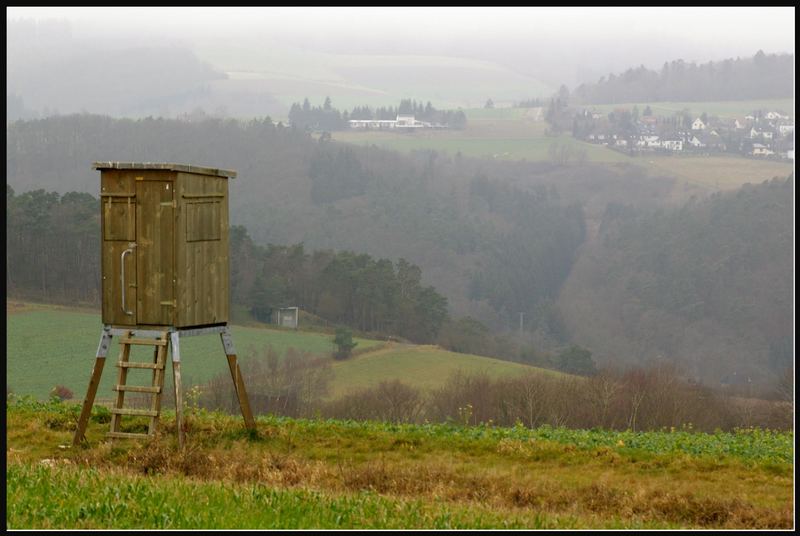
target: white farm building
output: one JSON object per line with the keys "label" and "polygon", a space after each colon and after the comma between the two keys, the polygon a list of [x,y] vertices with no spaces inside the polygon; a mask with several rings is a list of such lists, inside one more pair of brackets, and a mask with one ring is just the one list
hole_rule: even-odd
{"label": "white farm building", "polygon": [[377,120],[373,119],[363,120],[349,120],[349,125],[351,129],[410,129],[433,128],[432,124],[418,120],[412,115],[397,115],[396,120]]}

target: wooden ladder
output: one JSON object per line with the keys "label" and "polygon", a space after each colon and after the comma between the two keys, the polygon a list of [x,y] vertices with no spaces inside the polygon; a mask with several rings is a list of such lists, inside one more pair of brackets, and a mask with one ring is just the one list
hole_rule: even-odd
{"label": "wooden ladder", "polygon": [[[111,438],[147,438],[154,435],[158,424],[163,390],[167,349],[169,341],[169,332],[164,330],[158,338],[133,338],[132,331],[128,331],[120,338],[120,357],[117,365],[119,369],[117,385],[113,388],[117,393],[115,406],[109,410],[112,415],[110,431],[105,436]],[[126,415],[131,416],[148,416],[150,420],[147,434],[124,432],[120,431],[121,418]],[[123,408],[125,392],[146,393],[152,396],[150,409],[139,409]],[[127,385],[127,378],[129,369],[147,369],[152,370],[152,384],[148,386],[141,386]],[[129,361],[131,349],[135,345],[154,346],[153,363],[133,362]]]}

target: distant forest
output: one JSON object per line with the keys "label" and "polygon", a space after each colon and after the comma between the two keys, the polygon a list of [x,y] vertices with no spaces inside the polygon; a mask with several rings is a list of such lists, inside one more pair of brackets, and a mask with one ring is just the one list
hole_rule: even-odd
{"label": "distant forest", "polygon": [[714,101],[783,98],[792,98],[794,90],[794,54],[766,54],[761,50],[754,57],[731,59],[703,64],[689,63],[679,60],[665,63],[660,71],[647,69],[643,66],[632,68],[619,75],[610,74],[593,84],[582,84],[573,91],[573,99],[575,104],[604,104],[663,101]]}
{"label": "distant forest", "polygon": [[[622,358],[637,355],[632,361],[652,360],[671,355],[695,377],[709,377],[715,368],[722,383],[752,382],[761,374],[779,373],[794,364],[793,305],[794,177],[778,178],[756,185],[747,184],[735,192],[720,193],[670,209],[643,209],[632,204],[610,203],[601,219],[598,239],[587,247],[560,299],[570,332],[580,344]],[[719,362],[726,362],[725,369],[717,369]]]}
{"label": "distant forest", "polygon": [[307,97],[302,104],[294,103],[291,107],[288,118],[291,124],[299,128],[308,128],[313,130],[330,131],[342,130],[348,128],[348,120],[394,120],[399,115],[413,115],[416,119],[458,129],[465,128],[467,121],[464,111],[459,110],[436,110],[428,100],[427,104],[410,99],[402,99],[398,107],[379,107],[374,109],[367,106],[355,107],[350,111],[346,110],[342,112],[332,106],[331,98],[327,98],[322,106],[312,106]]}
{"label": "distant forest", "polygon": [[[100,251],[92,228],[100,175],[89,167],[94,160],[183,162],[238,170],[231,184],[231,224],[245,227],[235,231],[234,301],[250,307],[299,303],[359,329],[379,330],[421,341],[433,339],[432,330],[406,323],[407,310],[418,306],[431,312],[425,323],[458,350],[524,358],[531,348],[557,354],[575,342],[592,353],[598,363],[642,363],[661,357],[680,362],[703,379],[767,378],[791,359],[793,177],[674,207],[666,205],[674,186],[671,178],[649,176],[636,166],[487,161],[424,151],[406,154],[315,139],[302,129],[276,126],[269,119],[244,122],[214,119],[191,122],[165,119],[117,120],[89,114],[12,122],[7,129],[7,182],[16,192],[8,197],[8,293],[30,289],[66,297],[91,295],[90,259]],[[341,274],[374,274],[374,286],[357,289],[383,298],[343,306],[346,283],[324,283],[314,273],[330,265],[320,251],[343,266]],[[401,277],[401,259],[420,268],[416,298],[402,306],[394,291]],[[52,196],[55,191],[62,197],[20,208],[24,196]],[[300,272],[295,276],[283,268],[290,259]],[[507,335],[505,342],[492,343],[493,335]],[[440,322],[442,306],[451,317]],[[48,206],[46,219],[36,206]],[[322,287],[336,290],[325,297]]]}

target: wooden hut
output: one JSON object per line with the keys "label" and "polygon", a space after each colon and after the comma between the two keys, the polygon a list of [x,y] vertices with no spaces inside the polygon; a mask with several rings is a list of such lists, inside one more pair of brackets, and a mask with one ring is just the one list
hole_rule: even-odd
{"label": "wooden hut", "polygon": [[[111,437],[136,436],[119,432],[119,415],[146,415],[151,417],[150,434],[154,432],[159,413],[167,348],[171,346],[178,416],[180,422],[180,336],[220,333],[246,423],[251,429],[254,424],[236,359],[232,338],[227,325],[230,312],[229,300],[228,181],[237,175],[234,171],[170,163],[95,162],[92,168],[100,171],[102,278],[102,319],[104,326],[96,361],[75,439],[76,444],[82,439],[111,337],[121,335],[120,375],[117,387],[117,404],[113,409]],[[125,391],[149,392],[154,396],[151,410],[135,410],[122,408]],[[144,388],[125,385],[129,368],[146,368],[154,370],[152,386]],[[153,364],[128,362],[131,344],[150,344],[155,347]]]}

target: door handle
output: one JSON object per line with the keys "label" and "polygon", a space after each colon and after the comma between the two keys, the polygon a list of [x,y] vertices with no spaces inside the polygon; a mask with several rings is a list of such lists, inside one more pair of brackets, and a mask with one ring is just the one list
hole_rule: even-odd
{"label": "door handle", "polygon": [[126,296],[125,275],[125,256],[133,252],[136,245],[135,243],[130,243],[129,248],[122,252],[121,257],[121,273],[120,277],[121,287],[121,303],[122,311],[127,315],[133,316],[133,312],[127,310],[126,303]]}

